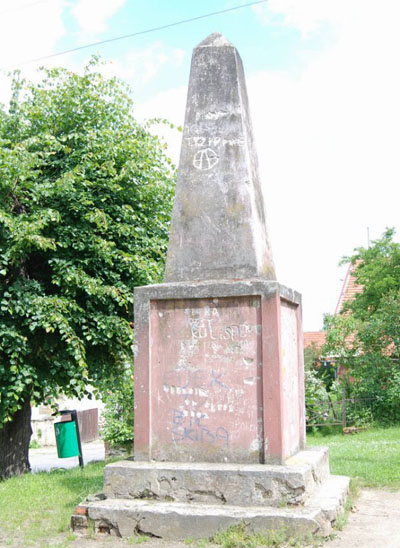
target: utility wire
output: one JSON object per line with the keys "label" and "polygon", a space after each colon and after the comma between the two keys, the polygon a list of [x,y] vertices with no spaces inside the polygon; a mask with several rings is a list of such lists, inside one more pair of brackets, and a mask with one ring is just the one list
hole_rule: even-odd
{"label": "utility wire", "polygon": [[104,40],[73,48],[52,54],[36,58],[31,59],[5,67],[0,67],[0,70],[7,70],[17,66],[21,66],[45,60],[66,54],[90,48],[96,46],[142,35],[173,27],[206,18],[244,8],[259,4],[265,3],[269,0],[258,0],[230,8],[219,11],[213,12],[195,17],[156,27],[133,33],[112,38]]}

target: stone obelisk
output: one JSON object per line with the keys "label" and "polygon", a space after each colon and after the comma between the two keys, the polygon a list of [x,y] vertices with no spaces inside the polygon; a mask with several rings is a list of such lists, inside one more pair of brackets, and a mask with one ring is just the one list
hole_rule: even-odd
{"label": "stone obelisk", "polygon": [[97,532],[105,531],[124,537],[140,532],[168,539],[207,537],[234,524],[244,523],[250,530],[285,529],[290,533],[329,533],[348,490],[348,479],[329,476],[327,449],[304,450],[305,436],[301,296],[276,282],[267,230],[242,65],[238,52],[223,36],[214,33],[194,49],[178,179],[164,284],[135,288],[135,398],[134,461],[123,461],[105,466],[103,500],[81,504],[73,518],[74,529],[86,529],[91,519]]}
{"label": "stone obelisk", "polygon": [[265,221],[264,204],[259,177],[257,157],[254,144],[243,67],[238,51],[220,34],[214,33],[196,47],[193,54],[180,161],[165,275],[165,282],[262,277],[272,280],[276,278]]}

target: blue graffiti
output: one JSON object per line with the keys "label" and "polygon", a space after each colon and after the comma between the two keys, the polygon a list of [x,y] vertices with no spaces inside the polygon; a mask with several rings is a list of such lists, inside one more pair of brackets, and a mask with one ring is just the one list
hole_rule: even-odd
{"label": "blue graffiti", "polygon": [[174,442],[183,442],[185,441],[195,443],[221,443],[228,449],[230,445],[230,433],[223,427],[219,427],[213,432],[201,423],[202,419],[206,416],[204,414],[194,417],[185,416],[184,412],[176,409],[173,409],[172,424],[173,426],[171,431]]}

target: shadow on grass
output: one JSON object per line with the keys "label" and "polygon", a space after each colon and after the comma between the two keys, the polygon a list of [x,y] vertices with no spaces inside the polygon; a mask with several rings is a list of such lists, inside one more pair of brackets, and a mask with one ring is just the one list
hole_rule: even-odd
{"label": "shadow on grass", "polygon": [[338,435],[342,435],[342,426],[340,425],[333,425],[333,426],[311,427],[307,427],[307,434],[311,434],[316,437],[326,437]]}
{"label": "shadow on grass", "polygon": [[78,468],[71,470],[55,470],[49,473],[57,482],[63,491],[68,491],[76,497],[85,497],[91,493],[96,493],[102,490],[103,484],[103,476],[104,462],[89,463],[82,469]]}

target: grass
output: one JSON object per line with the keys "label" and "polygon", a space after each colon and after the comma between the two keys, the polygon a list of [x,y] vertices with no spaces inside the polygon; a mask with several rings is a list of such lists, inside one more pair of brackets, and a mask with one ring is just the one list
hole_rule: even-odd
{"label": "grass", "polygon": [[[47,473],[30,474],[0,482],[0,547],[68,548],[76,537],[69,531],[70,518],[76,505],[80,503],[89,493],[102,491],[104,463],[90,463],[84,469],[58,470]],[[347,511],[338,521],[338,530],[343,527],[359,486],[383,487],[395,489],[400,489],[400,425],[386,428],[374,428],[357,434],[344,436],[339,431],[325,430],[307,435],[307,445],[327,445],[330,449],[330,465],[332,473],[361,479],[352,482],[352,489],[347,506]],[[217,534],[211,542],[225,548],[254,548],[258,546],[297,546],[303,545],[298,539],[287,539],[282,531],[252,535],[246,532],[244,527],[239,526]],[[198,548],[208,548],[210,541],[188,539],[184,544]],[[132,536],[125,545],[134,545],[146,542],[148,537]],[[318,545],[318,539],[313,539],[312,544]]]}
{"label": "grass", "polygon": [[250,533],[246,531],[246,527],[244,523],[231,527],[226,531],[220,532],[215,535],[212,540],[215,544],[222,546],[222,548],[256,548],[260,546],[265,547],[277,547],[282,546],[285,542],[285,546],[296,547],[301,546],[299,539],[292,538],[288,537],[284,530],[272,531],[268,531],[257,533]]}
{"label": "grass", "polygon": [[375,427],[363,432],[351,435],[347,435],[327,429],[316,433],[307,434],[307,442],[308,446],[317,445],[325,445],[329,447],[331,473],[361,478],[364,486],[373,487],[387,487],[393,489],[400,489],[400,426],[392,426],[387,428]]}
{"label": "grass", "polygon": [[350,484],[349,493],[346,501],[343,513],[338,516],[335,526],[335,530],[342,531],[348,520],[349,515],[354,506],[356,500],[358,496],[361,485],[361,481],[357,478],[352,478]]}
{"label": "grass", "polygon": [[29,447],[31,449],[36,449],[41,448],[41,446],[39,442],[35,439],[34,439],[30,442]]}
{"label": "grass", "polygon": [[127,542],[132,545],[141,544],[147,542],[150,538],[149,536],[143,535],[133,535],[127,539]]}
{"label": "grass", "polygon": [[0,482],[0,544],[7,541],[7,546],[22,545],[27,548],[31,546],[48,546],[47,542],[49,538],[59,538],[53,546],[67,546],[72,539],[69,530],[70,518],[76,505],[80,503],[89,493],[95,493],[101,491],[103,482],[103,473],[104,463],[90,463],[83,469],[78,468],[66,471],[58,470],[47,473],[28,474]]}

